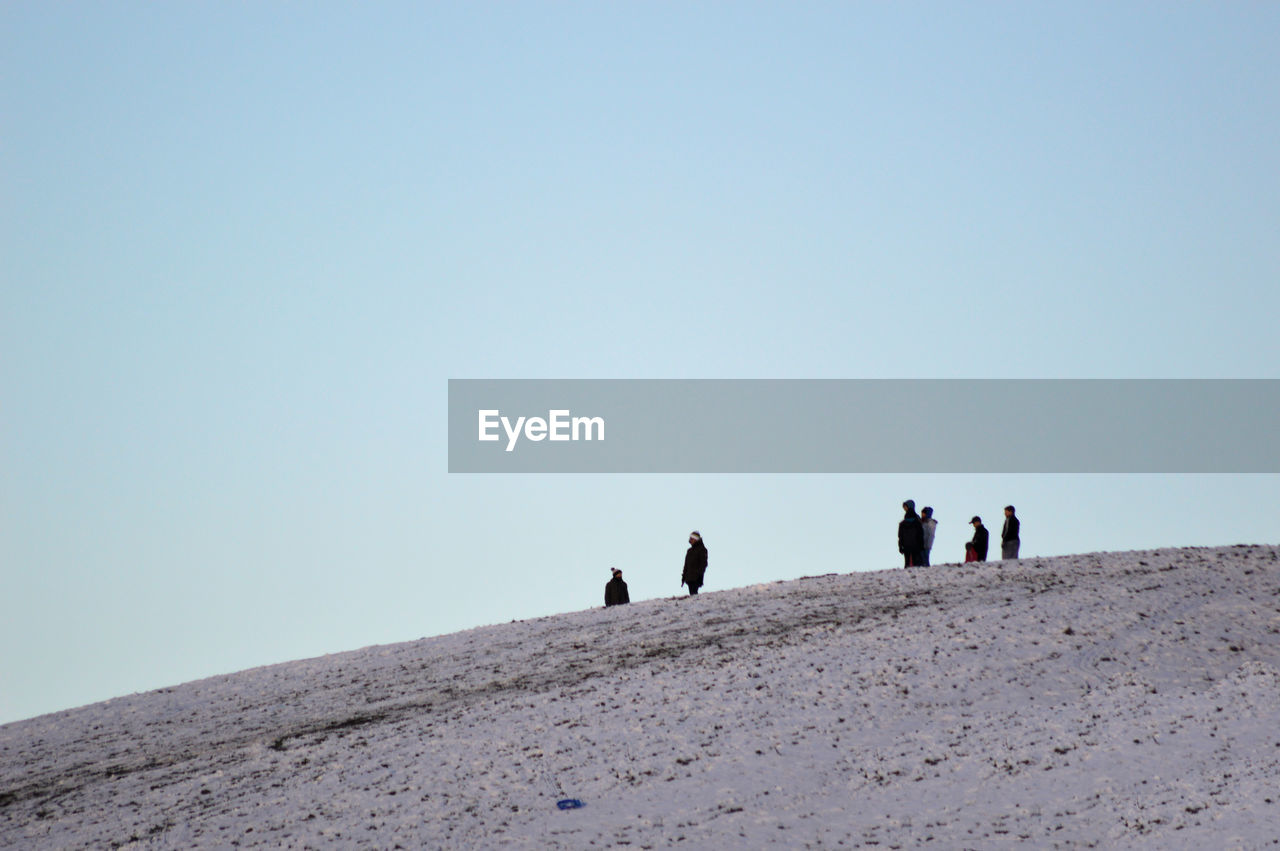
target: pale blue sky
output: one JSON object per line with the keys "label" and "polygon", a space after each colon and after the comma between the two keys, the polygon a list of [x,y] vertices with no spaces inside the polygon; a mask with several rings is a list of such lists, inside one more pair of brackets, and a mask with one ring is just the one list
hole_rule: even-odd
{"label": "pale blue sky", "polygon": [[[610,564],[622,567],[636,599],[677,594],[686,533],[701,528],[712,554],[708,590],[817,573],[892,567],[902,498],[938,507],[939,549],[959,557],[969,515],[1019,504],[1028,554],[1276,540],[1280,476],[448,476],[445,431],[447,378],[1279,377],[1280,351],[1280,7],[1270,4],[509,3],[497,4],[7,4],[0,8],[0,444],[2,448],[0,722],[239,668],[599,605]],[[937,424],[1001,412],[938,410],[924,398],[917,413]]]}

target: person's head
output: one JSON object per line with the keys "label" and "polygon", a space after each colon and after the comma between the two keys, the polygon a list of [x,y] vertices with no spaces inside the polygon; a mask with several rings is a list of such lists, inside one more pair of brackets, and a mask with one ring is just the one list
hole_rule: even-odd
{"label": "person's head", "polygon": [[932,518],[933,512],[933,508],[926,506],[921,511],[921,515],[925,518]]}
{"label": "person's head", "polygon": [[612,576],[615,578],[620,578],[622,574],[621,570],[615,567],[611,568]]}
{"label": "person's head", "polygon": [[979,527],[983,524],[979,516],[975,516],[971,519],[970,524]]}
{"label": "person's head", "polygon": [[1015,513],[1015,509],[1013,505],[1008,505],[1004,507],[1005,517],[1013,516]]}
{"label": "person's head", "polygon": [[702,542],[701,536],[699,532],[695,530],[696,531],[691,532],[689,539],[689,544],[694,545]]}
{"label": "person's head", "polygon": [[903,509],[909,513],[914,513],[915,509],[915,505],[914,500],[908,499],[902,505]]}

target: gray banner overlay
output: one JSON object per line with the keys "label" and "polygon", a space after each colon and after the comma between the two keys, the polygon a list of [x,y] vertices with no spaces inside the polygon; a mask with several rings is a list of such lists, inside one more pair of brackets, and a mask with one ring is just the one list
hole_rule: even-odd
{"label": "gray banner overlay", "polygon": [[449,380],[449,472],[456,473],[1280,473],[1280,380],[916,379],[816,380],[489,380]]}

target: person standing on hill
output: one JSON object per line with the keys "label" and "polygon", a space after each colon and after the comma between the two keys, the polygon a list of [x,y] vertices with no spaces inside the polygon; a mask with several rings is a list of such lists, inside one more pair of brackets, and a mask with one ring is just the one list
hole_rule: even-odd
{"label": "person standing on hill", "polygon": [[703,578],[707,573],[707,545],[703,544],[703,537],[695,531],[689,533],[689,549],[685,554],[685,568],[680,577],[680,584],[689,586],[689,594],[698,594],[698,590],[703,584]]}
{"label": "person standing on hill", "polygon": [[913,500],[906,500],[903,504],[905,515],[898,528],[898,536],[899,550],[904,558],[904,567],[909,568],[921,565],[924,542],[924,531],[920,518],[915,511],[915,504]]}
{"label": "person standing on hill", "polygon": [[965,561],[986,561],[989,547],[989,532],[983,525],[980,516],[974,516],[970,522],[975,528],[973,539],[966,545],[966,550],[972,550],[973,558]]}
{"label": "person standing on hill", "polygon": [[1011,505],[1007,505],[1004,510],[1005,520],[1002,532],[1002,558],[1015,560],[1019,558],[1020,540],[1020,523],[1015,514],[1015,508]]}
{"label": "person standing on hill", "polygon": [[930,553],[934,542],[937,522],[933,517],[933,508],[926,506],[921,511],[921,520],[923,531],[922,566],[930,566]]}
{"label": "person standing on hill", "polygon": [[605,595],[605,607],[630,603],[627,584],[622,578],[622,571],[614,567],[612,571],[612,579],[606,584]]}
{"label": "person standing on hill", "polygon": [[682,585],[688,585],[689,595],[696,595],[699,588],[703,585],[705,572],[708,564],[708,552],[698,531],[694,531],[690,534],[689,541],[690,546],[686,553],[682,575]]}

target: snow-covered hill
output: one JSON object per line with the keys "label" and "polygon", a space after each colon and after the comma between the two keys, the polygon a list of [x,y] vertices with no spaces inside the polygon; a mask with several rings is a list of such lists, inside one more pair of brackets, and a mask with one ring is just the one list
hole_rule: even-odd
{"label": "snow-covered hill", "polygon": [[[1137,552],[827,576],[556,616],[243,672],[0,727],[0,847],[577,848],[897,847],[990,848],[1021,842],[1033,847],[1254,848],[1280,838],[1280,547],[1235,547]],[[571,797],[585,806],[561,811],[556,802]]]}

